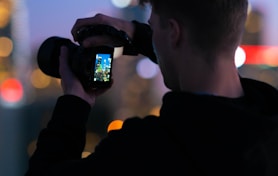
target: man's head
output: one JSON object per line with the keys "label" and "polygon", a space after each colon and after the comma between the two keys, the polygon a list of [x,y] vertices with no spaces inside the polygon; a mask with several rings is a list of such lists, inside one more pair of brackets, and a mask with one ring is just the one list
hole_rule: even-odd
{"label": "man's head", "polygon": [[224,48],[228,45],[228,47],[235,47],[241,42],[241,38],[244,30],[244,25],[247,15],[248,0],[140,0],[140,4],[150,3],[154,12],[160,17],[161,22],[165,21],[166,19],[171,18],[176,19],[180,23],[186,26],[190,33],[190,40],[192,44],[203,50],[219,49]]}
{"label": "man's head", "polygon": [[227,70],[227,72],[234,72],[234,57],[235,51],[241,41],[244,30],[244,26],[247,16],[248,0],[140,0],[140,4],[150,3],[152,7],[152,12],[149,21],[150,25],[153,30],[153,42],[160,68],[164,78],[164,82],[167,87],[173,90],[183,90],[196,91],[196,89],[205,91],[200,82],[207,85],[208,80],[204,80],[209,77],[215,79],[216,70]]}

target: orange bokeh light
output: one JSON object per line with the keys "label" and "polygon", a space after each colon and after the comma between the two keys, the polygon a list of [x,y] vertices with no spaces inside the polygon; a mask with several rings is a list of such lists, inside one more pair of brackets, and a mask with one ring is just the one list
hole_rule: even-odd
{"label": "orange bokeh light", "polygon": [[107,132],[111,131],[112,130],[116,130],[121,129],[123,122],[122,120],[112,120],[114,121],[110,122],[109,126],[108,124]]}

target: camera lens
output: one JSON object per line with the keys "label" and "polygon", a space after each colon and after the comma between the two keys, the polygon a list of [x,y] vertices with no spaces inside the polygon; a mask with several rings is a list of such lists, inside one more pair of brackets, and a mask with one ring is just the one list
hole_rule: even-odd
{"label": "camera lens", "polygon": [[37,60],[39,68],[46,74],[53,77],[60,78],[59,69],[59,60],[60,50],[61,46],[65,45],[66,46],[71,50],[74,48],[79,47],[73,43],[68,39],[55,36],[54,36],[45,40],[40,47],[38,51]]}

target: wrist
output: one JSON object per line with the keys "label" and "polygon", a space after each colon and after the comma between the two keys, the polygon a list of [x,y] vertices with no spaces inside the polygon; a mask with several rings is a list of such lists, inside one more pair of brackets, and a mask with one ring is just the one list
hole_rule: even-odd
{"label": "wrist", "polygon": [[92,107],[95,105],[95,101],[96,97],[94,95],[90,95],[84,92],[79,92],[75,91],[77,92],[70,92],[64,93],[65,96],[70,95],[68,96],[73,96],[77,97],[81,99],[87,103]]}

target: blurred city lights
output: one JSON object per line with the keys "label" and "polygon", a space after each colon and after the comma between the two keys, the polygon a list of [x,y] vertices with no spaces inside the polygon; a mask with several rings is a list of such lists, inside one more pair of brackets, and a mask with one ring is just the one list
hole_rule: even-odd
{"label": "blurred city lights", "polygon": [[4,27],[9,23],[12,11],[12,7],[13,7],[12,1],[8,0],[1,0],[0,3],[0,28],[3,28]]}
{"label": "blurred city lights", "polygon": [[244,51],[246,54],[246,60],[244,64],[248,64],[265,65],[270,66],[275,67],[273,66],[278,66],[278,46],[264,46],[260,45],[256,46],[257,45],[241,45],[241,47]]}
{"label": "blurred city lights", "polygon": [[116,130],[121,129],[123,122],[122,120],[113,120],[113,121],[109,123],[107,130],[107,132],[111,131],[112,130]]}
{"label": "blurred city lights", "polygon": [[252,10],[252,13],[249,13],[247,20],[245,24],[245,28],[247,32],[252,33],[257,33],[261,31],[262,31],[262,26],[263,28],[260,18],[262,17],[259,14],[255,13]]}
{"label": "blurred city lights", "polygon": [[151,115],[159,116],[160,114],[160,110],[161,106],[156,106],[152,108],[150,112]]}
{"label": "blurred city lights", "polygon": [[[9,77],[9,75],[8,71],[0,71],[0,82],[4,80]],[[0,68],[1,68],[1,67],[0,66]]]}
{"label": "blurred city lights", "polygon": [[49,86],[51,82],[51,78],[43,73],[40,69],[37,69],[33,71],[31,75],[31,81],[32,85],[36,88],[41,89],[45,88]]}
{"label": "blurred city lights", "polygon": [[151,61],[147,58],[144,58],[140,60],[136,66],[136,70],[138,75],[143,78],[145,79],[149,79],[155,77],[157,75],[158,71],[158,66]]}
{"label": "blurred city lights", "polygon": [[124,8],[129,6],[132,2],[132,0],[111,0],[112,4],[117,7],[120,8]]}
{"label": "blurred city lights", "polygon": [[[16,111],[3,108],[1,113],[3,121],[2,125],[8,129],[20,124],[27,130],[23,133],[13,130],[1,134],[0,137],[2,144],[0,152],[1,159],[0,164],[1,175],[16,175],[12,172],[20,172],[26,169],[24,165],[19,151],[23,149],[26,150],[26,142],[29,143],[27,151],[29,157],[33,153],[36,147],[36,140],[30,141],[30,138],[34,138],[39,132],[29,127],[39,126],[36,122],[28,123],[34,119],[39,119],[41,125],[46,125],[46,120],[50,115],[43,114],[37,107],[41,106],[49,113],[48,109],[52,102],[49,105],[48,96],[56,96],[58,91],[53,91],[60,83],[60,79],[54,79],[44,74],[38,69],[32,69],[34,57],[31,54],[29,42],[36,42],[44,35],[50,35],[53,29],[55,33],[66,35],[75,18],[88,11],[82,9],[82,3],[88,8],[88,4],[84,2],[80,3],[78,8],[81,12],[64,9],[62,15],[60,8],[58,13],[54,11],[62,1],[47,1],[5,0],[0,0],[0,28],[1,32],[0,39],[0,105],[6,107],[17,107],[23,103],[23,98],[30,99],[33,93],[26,93],[34,90],[30,88],[45,89],[44,91],[39,90],[35,98],[43,98],[43,101],[34,102],[30,107],[32,111],[25,110],[24,105],[24,113],[18,113],[17,115],[21,120],[24,116],[24,122],[15,119],[16,123],[8,123],[7,119],[13,119],[11,113]],[[250,4],[248,11],[248,20],[245,27],[246,33],[252,34],[244,40],[245,45],[239,46],[235,54],[235,64],[238,68],[244,65],[248,66],[241,70],[247,77],[251,77],[268,82],[278,87],[277,69],[268,69],[268,67],[278,67],[277,24],[277,0],[268,0],[264,1],[256,0],[259,5],[253,6]],[[156,93],[161,86],[160,82],[149,83],[157,80],[147,80],[155,77],[158,73],[159,67],[147,58],[139,59],[136,68],[129,64],[122,66],[120,70],[127,70],[132,69],[132,73],[136,69],[137,76],[127,74],[133,79],[119,78],[124,80],[123,87],[120,88],[124,93],[120,95],[116,102],[118,107],[113,113],[113,117],[120,117],[124,118],[129,117],[135,114],[145,114],[145,112],[155,115],[159,115],[160,106],[154,106],[155,103],[150,103],[149,99],[153,100],[157,98],[155,94],[149,94],[147,90],[152,85],[157,86]],[[120,11],[124,11],[124,17],[138,17],[140,13],[131,9],[123,9],[137,4],[138,0],[111,0],[112,4]],[[87,136],[86,145],[81,157],[85,157],[92,153],[100,138],[97,133],[88,132]],[[96,13],[100,12],[113,15],[118,13],[104,4],[111,1],[91,1],[97,5],[90,8]],[[108,126],[107,131],[121,129],[124,120],[113,120]],[[114,58],[121,57],[123,48],[115,48]],[[52,14],[48,11],[43,3],[50,4]],[[62,24],[59,17],[64,14],[66,17]],[[17,145],[12,145],[11,140],[17,140]],[[32,11],[31,6],[25,6],[26,2],[34,6]],[[29,30],[29,21],[34,22],[34,26],[31,25]],[[10,134],[18,135],[18,138],[14,139]],[[8,166],[13,166],[12,169],[4,171]],[[277,45],[275,46],[266,46],[261,44]],[[46,12],[46,14],[37,13],[42,11]],[[24,141],[27,135],[29,141]],[[262,13],[256,13],[263,9]],[[127,10],[133,11],[127,14]],[[259,67],[264,64],[267,67]],[[30,83],[34,87],[28,87]],[[61,3],[61,7],[66,7]],[[95,15],[90,12],[90,16]],[[67,24],[68,19],[71,24]],[[10,77],[15,74],[15,78]],[[32,37],[28,36],[32,33]],[[67,5],[72,2],[67,2]]]}
{"label": "blurred city lights", "polygon": [[7,37],[0,37],[0,57],[6,57],[10,55],[13,49],[13,43],[11,39]]}
{"label": "blurred city lights", "polygon": [[246,54],[244,50],[240,47],[238,47],[235,54],[235,64],[237,68],[241,67],[245,62],[246,58]]}
{"label": "blurred city lights", "polygon": [[18,80],[14,78],[9,78],[2,82],[2,83],[0,87],[1,93],[1,97],[6,103],[11,105],[17,103],[22,100],[24,92],[23,93],[23,88],[22,83]]}
{"label": "blurred city lights", "polygon": [[101,139],[101,138],[97,133],[93,132],[87,132],[86,137],[86,142],[84,150],[82,153],[82,158],[85,158],[91,154],[94,150],[96,146],[99,142]]}

